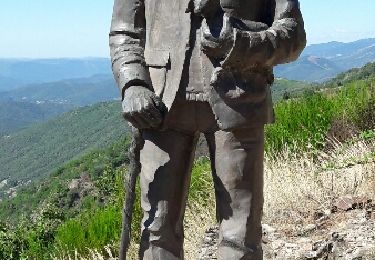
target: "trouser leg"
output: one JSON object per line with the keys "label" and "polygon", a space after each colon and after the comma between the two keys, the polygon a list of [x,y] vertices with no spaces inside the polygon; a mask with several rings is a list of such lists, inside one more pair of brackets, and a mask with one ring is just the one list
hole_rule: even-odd
{"label": "trouser leg", "polygon": [[183,260],[183,218],[186,201],[187,190],[190,182],[190,176],[196,141],[197,137],[194,135],[188,135],[178,132],[169,130],[163,131],[148,130],[143,132],[144,144],[140,154],[140,159],[142,166],[140,179],[141,189],[141,203],[144,213],[144,217],[142,223],[142,230],[140,254],[140,259],[149,260]]}
{"label": "trouser leg", "polygon": [[218,260],[259,260],[263,259],[263,255],[261,245],[262,231],[261,222],[263,203],[263,169],[264,147],[264,138],[263,127],[246,129],[229,132],[219,131],[215,133],[215,166],[214,177],[220,226],[220,230],[218,256]]}
{"label": "trouser leg", "polygon": [[205,138],[208,146],[210,158],[211,172],[212,172],[214,188],[215,192],[216,206],[216,217],[217,221],[220,221],[220,217],[218,209],[218,201],[219,195],[218,191],[220,190],[218,186],[220,182],[217,176],[216,169],[215,152],[216,148],[215,139],[215,133],[205,133]]}

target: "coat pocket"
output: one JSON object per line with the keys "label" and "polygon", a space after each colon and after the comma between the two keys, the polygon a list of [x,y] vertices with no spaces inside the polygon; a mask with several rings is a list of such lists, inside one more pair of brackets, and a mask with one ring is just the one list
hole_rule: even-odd
{"label": "coat pocket", "polygon": [[258,73],[242,73],[229,71],[222,69],[220,69],[215,71],[211,80],[211,84],[214,90],[220,97],[224,102],[228,103],[256,103],[263,102],[266,97],[268,84],[266,78],[262,75]]}
{"label": "coat pocket", "polygon": [[145,61],[149,71],[153,89],[157,96],[162,97],[164,90],[166,82],[166,77],[167,71],[170,61],[170,55],[169,51],[163,50],[145,50],[144,57],[145,55]]}

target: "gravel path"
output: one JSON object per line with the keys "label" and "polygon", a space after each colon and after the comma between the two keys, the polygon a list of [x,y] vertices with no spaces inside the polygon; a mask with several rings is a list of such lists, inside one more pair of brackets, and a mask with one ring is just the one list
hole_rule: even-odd
{"label": "gravel path", "polygon": [[[338,259],[349,260],[375,260],[375,204],[369,204],[361,209],[352,209],[345,211],[331,213],[330,211],[320,214],[318,218],[312,223],[302,227],[297,225],[289,229],[279,230],[271,225],[263,224],[263,235],[264,260],[310,259],[321,259],[334,260]],[[216,253],[218,236],[218,228],[214,227],[207,230],[199,255],[198,260],[212,260],[217,259],[215,253]]]}

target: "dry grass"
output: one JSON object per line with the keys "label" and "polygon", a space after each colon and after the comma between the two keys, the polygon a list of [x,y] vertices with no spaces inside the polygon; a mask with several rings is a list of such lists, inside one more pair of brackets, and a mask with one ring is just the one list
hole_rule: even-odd
{"label": "dry grass", "polygon": [[287,150],[276,159],[266,158],[265,163],[265,195],[264,222],[279,225],[291,223],[295,224],[296,221],[305,219],[315,211],[329,208],[335,198],[347,195],[355,195],[375,199],[375,169],[374,152],[375,142],[368,142],[360,141],[350,145],[342,145],[336,143],[335,148],[332,152],[319,154],[318,158],[307,154],[302,155],[298,154],[291,154]]}
{"label": "dry grass", "polygon": [[186,212],[185,221],[185,243],[184,247],[185,255],[185,259],[197,259],[198,254],[203,240],[205,231],[214,225],[216,220],[214,193],[212,189],[212,197],[211,202],[204,207],[198,204],[189,205]]}
{"label": "dry grass", "polygon": [[[310,154],[293,154],[286,150],[276,158],[265,157],[265,193],[264,222],[279,227],[294,225],[300,221],[302,225],[315,211],[329,208],[335,198],[346,195],[366,196],[368,198],[375,199],[375,156],[374,151],[375,141],[369,142],[359,141],[349,145],[343,145],[336,143],[332,152],[320,153],[318,157]],[[185,225],[185,259],[196,259],[206,230],[215,224],[215,203],[213,190],[208,190],[209,198],[204,205],[190,202],[186,210]],[[73,260],[89,260],[116,259],[107,252],[111,258],[105,258],[96,251],[91,251],[90,256],[85,258],[77,256],[54,259]],[[138,248],[134,243],[130,250],[129,259],[136,260]]]}
{"label": "dry grass", "polygon": [[52,258],[54,260],[113,260],[118,259],[114,256],[112,248],[110,246],[106,246],[104,249],[105,253],[106,251],[106,256],[104,256],[104,253],[97,250],[95,250],[89,249],[89,255],[85,256],[80,255],[77,251],[73,254],[75,255],[70,255],[61,250],[61,252],[56,255],[53,255]]}

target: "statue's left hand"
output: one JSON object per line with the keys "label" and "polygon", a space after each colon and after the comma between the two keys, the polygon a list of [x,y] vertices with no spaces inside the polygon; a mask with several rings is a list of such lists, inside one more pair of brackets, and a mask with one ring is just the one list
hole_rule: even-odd
{"label": "statue's left hand", "polygon": [[233,47],[234,37],[234,30],[231,24],[229,15],[224,14],[223,19],[223,23],[222,28],[218,37],[212,35],[210,28],[205,19],[202,25],[202,50],[209,58],[224,59],[228,54]]}

